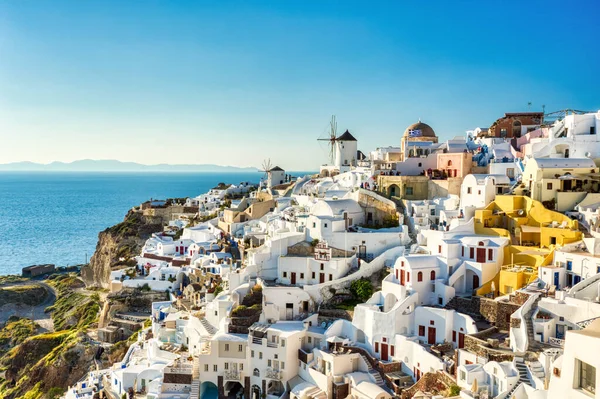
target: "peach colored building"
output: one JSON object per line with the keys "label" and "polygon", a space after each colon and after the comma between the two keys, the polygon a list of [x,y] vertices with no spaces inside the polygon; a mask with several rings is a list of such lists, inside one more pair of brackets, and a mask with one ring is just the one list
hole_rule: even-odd
{"label": "peach colored building", "polygon": [[437,170],[446,172],[447,177],[459,177],[461,178],[471,173],[472,159],[472,154],[465,152],[458,153],[441,153],[437,155]]}

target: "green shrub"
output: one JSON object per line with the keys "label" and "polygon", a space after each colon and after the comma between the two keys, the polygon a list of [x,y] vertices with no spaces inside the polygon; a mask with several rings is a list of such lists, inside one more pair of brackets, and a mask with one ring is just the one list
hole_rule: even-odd
{"label": "green shrub", "polygon": [[373,293],[373,289],[372,285],[370,281],[366,279],[359,279],[361,280],[356,280],[351,283],[350,290],[354,297],[363,301],[363,302],[367,300],[371,297]]}
{"label": "green shrub", "polygon": [[449,396],[457,396],[460,394],[461,388],[457,385],[454,384],[449,387],[448,391]]}

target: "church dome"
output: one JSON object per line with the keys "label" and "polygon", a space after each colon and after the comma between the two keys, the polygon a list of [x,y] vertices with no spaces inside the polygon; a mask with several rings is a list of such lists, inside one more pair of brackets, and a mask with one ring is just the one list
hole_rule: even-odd
{"label": "church dome", "polygon": [[405,131],[403,137],[408,138],[429,137],[433,138],[437,137],[433,129],[428,125],[420,121],[413,124],[408,127]]}

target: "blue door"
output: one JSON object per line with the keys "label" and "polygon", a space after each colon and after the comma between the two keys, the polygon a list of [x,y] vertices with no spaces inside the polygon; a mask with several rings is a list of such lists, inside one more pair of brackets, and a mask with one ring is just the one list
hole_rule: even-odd
{"label": "blue door", "polygon": [[574,279],[573,285],[575,285],[581,281],[581,277],[577,275],[576,276],[575,274]]}
{"label": "blue door", "polygon": [[555,288],[559,288],[559,272],[555,272],[554,275],[554,285],[557,287]]}

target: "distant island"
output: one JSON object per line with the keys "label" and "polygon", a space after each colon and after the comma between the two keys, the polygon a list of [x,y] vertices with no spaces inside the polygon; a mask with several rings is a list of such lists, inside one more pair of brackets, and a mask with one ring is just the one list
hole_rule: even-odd
{"label": "distant island", "polygon": [[124,162],[116,160],[94,160],[86,159],[69,162],[54,162],[47,164],[36,163],[28,161],[0,164],[0,172],[30,171],[43,172],[256,172],[259,168],[251,167],[244,167],[226,166],[210,164],[164,164],[146,165],[133,162]]}

